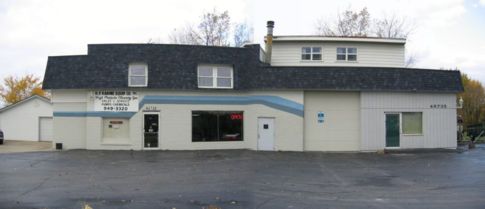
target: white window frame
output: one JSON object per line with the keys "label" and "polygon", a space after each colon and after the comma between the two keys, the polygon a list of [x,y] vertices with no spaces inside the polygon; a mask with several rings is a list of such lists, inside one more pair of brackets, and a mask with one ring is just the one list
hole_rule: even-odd
{"label": "white window frame", "polygon": [[[144,63],[130,63],[128,69],[128,86],[131,87],[147,87],[148,83],[148,65]],[[132,75],[131,72],[131,67],[135,65],[143,65],[145,71],[144,76],[136,75]],[[137,85],[131,84],[131,77],[145,77],[145,83],[142,85]]]}
{"label": "white window frame", "polygon": [[[356,47],[337,47],[336,50],[336,57],[335,57],[337,62],[357,62],[358,60],[358,48]],[[350,55],[355,55],[356,59],[354,60],[349,60],[348,57]],[[340,60],[338,59],[338,55],[344,55],[345,57],[345,59],[344,60]],[[353,48],[357,51],[354,53],[349,53],[349,48]],[[345,49],[345,53],[340,53],[337,51],[341,48]]]}
{"label": "white window frame", "polygon": [[[234,71],[232,66],[218,65],[199,65],[197,69],[197,76],[198,88],[205,88],[224,89],[233,89],[234,83]],[[218,86],[218,78],[231,78],[230,87]],[[221,68],[229,68],[230,70],[230,77],[226,77],[218,76],[218,69]],[[212,86],[201,86],[199,80],[200,77],[207,78],[212,78]],[[212,68],[212,76],[201,76],[200,73],[200,69],[201,67]]]}
{"label": "white window frame", "polygon": [[[300,57],[301,61],[319,61],[323,61],[323,47],[319,46],[304,46],[302,47],[301,48],[301,53]],[[320,55],[320,59],[313,59],[313,55],[316,55],[314,54],[318,54]],[[310,55],[310,59],[308,60],[307,59],[303,59],[303,55],[307,55],[308,54]],[[310,48],[310,53],[304,53],[304,48]],[[320,52],[319,53],[315,53],[314,51],[314,48],[319,48],[320,50]]]}

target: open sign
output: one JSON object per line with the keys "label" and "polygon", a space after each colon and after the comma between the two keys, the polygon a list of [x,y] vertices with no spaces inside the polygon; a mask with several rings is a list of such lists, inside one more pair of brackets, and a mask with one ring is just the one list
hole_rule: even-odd
{"label": "open sign", "polygon": [[243,115],[241,114],[231,114],[230,116],[231,120],[242,120],[243,119]]}

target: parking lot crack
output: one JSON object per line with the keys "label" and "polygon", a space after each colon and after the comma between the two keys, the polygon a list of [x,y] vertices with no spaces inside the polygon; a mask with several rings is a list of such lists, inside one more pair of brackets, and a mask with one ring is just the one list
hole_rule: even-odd
{"label": "parking lot crack", "polygon": [[38,189],[49,180],[51,179],[50,175],[49,177],[44,178],[38,185],[29,190],[28,190],[21,194],[16,198],[17,200],[30,193]]}

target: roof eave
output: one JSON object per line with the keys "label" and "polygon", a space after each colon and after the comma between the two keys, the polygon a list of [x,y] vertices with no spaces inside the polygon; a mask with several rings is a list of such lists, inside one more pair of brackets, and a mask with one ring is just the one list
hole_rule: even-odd
{"label": "roof eave", "polygon": [[318,42],[322,41],[331,42],[356,42],[375,43],[379,43],[400,44],[404,44],[406,43],[406,39],[393,38],[384,38],[362,37],[336,37],[314,36],[274,36],[273,38],[273,42]]}
{"label": "roof eave", "polygon": [[24,103],[36,98],[40,99],[40,100],[50,104],[52,104],[51,100],[49,98],[38,95],[33,95],[31,96],[26,98],[22,100],[12,104],[6,106],[2,108],[0,108],[0,113],[1,113],[8,110],[13,108]]}

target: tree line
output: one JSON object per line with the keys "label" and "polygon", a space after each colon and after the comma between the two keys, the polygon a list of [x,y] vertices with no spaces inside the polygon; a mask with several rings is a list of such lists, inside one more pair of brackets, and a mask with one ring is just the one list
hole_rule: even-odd
{"label": "tree line", "polygon": [[458,94],[458,98],[463,98],[463,107],[460,109],[458,109],[458,115],[462,117],[463,123],[466,126],[485,122],[485,90],[483,84],[479,81],[475,79],[470,78],[466,73],[462,73],[461,78],[464,89],[464,92]]}
{"label": "tree line", "polygon": [[[372,18],[366,7],[356,11],[349,9],[337,14],[336,20],[328,20],[320,19],[316,21],[315,28],[315,35],[343,37],[367,37],[390,38],[408,38],[412,33],[414,29],[414,25],[402,17],[396,15],[386,16],[379,18]],[[215,8],[212,12],[204,12],[197,23],[188,23],[186,26],[174,29],[172,33],[168,35],[169,43],[176,44],[185,44],[215,46],[234,46],[239,47],[246,43],[253,42],[252,34],[253,28],[246,23],[240,23],[232,22],[228,11],[219,12]],[[411,53],[406,53],[405,67],[410,67],[414,66],[418,59]]]}

